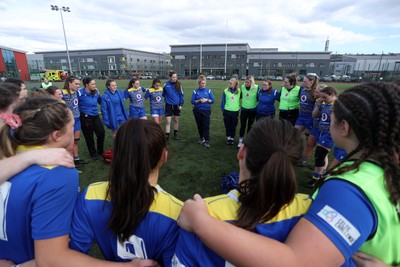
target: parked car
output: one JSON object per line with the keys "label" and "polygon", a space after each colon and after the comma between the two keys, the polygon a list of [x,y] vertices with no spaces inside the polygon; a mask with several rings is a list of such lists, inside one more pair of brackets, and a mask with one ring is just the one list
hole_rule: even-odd
{"label": "parked car", "polygon": [[246,75],[242,75],[240,79],[241,80],[245,80],[246,79]]}
{"label": "parked car", "polygon": [[320,81],[323,82],[332,82],[332,78],[330,76],[324,75],[326,76],[321,77]]}
{"label": "parked car", "polygon": [[212,75],[208,75],[207,74],[206,79],[210,80],[214,80],[215,78],[216,77]]}
{"label": "parked car", "polygon": [[259,80],[263,80],[266,78],[263,76],[258,76],[254,79]]}
{"label": "parked car", "polygon": [[275,79],[277,81],[283,81],[283,77],[281,76],[276,76]]}

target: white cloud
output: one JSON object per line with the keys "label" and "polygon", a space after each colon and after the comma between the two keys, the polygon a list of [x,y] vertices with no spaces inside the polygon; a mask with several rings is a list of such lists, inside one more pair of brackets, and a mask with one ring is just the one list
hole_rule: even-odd
{"label": "white cloud", "polygon": [[[180,44],[213,43],[225,43],[227,34],[227,41],[249,43],[251,47],[274,47],[280,50],[301,50],[312,51],[323,50],[325,41],[329,35],[332,47],[357,47],[353,44],[366,43],[374,43],[374,47],[386,46],[379,50],[395,51],[398,47],[395,42],[387,41],[390,36],[396,35],[400,27],[398,17],[400,6],[395,4],[396,0],[368,0],[360,2],[345,0],[328,1],[310,0],[306,3],[299,0],[278,1],[266,0],[250,0],[243,2],[200,0],[196,2],[187,0],[167,1],[146,1],[66,0],[61,5],[55,1],[41,1],[27,0],[21,1],[3,0],[0,6],[0,14],[2,21],[0,28],[0,44],[27,51],[64,50],[65,46],[61,23],[60,14],[49,9],[51,4],[70,6],[71,13],[63,13],[69,49],[84,49],[121,47],[156,52],[170,52],[169,45]],[[358,46],[358,49],[368,49],[370,46]],[[386,41],[382,40],[381,35],[386,36]],[[344,50],[339,52],[358,52]],[[369,53],[365,50],[360,52]]]}

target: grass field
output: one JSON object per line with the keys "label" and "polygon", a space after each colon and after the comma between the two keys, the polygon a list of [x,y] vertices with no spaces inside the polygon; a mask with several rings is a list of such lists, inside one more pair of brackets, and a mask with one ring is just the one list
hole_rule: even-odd
{"label": "grass field", "polygon": [[[192,80],[182,80],[185,91],[185,104],[181,114],[179,132],[180,140],[172,140],[168,147],[169,155],[168,162],[162,167],[159,182],[164,189],[182,200],[192,197],[194,193],[200,193],[203,197],[221,194],[220,184],[221,176],[221,172],[229,172],[233,170],[238,170],[238,165],[236,157],[237,150],[236,146],[237,142],[237,136],[235,146],[229,146],[225,144],[225,131],[220,104],[223,89],[227,87],[227,82],[221,81],[211,80],[207,82],[207,87],[213,90],[216,101],[212,108],[210,132],[210,139],[211,149],[207,149],[197,144],[198,137],[197,130],[190,102],[192,92],[197,86],[196,81]],[[86,159],[89,163],[81,168],[80,181],[81,189],[91,183],[107,179],[108,170],[109,166],[104,164],[101,160],[94,161],[89,157],[83,135],[81,133],[81,138],[79,149],[81,158]],[[310,193],[310,190],[302,185],[308,181],[308,177],[312,171],[308,168],[297,168],[299,192]],[[345,83],[331,83],[340,92],[352,85]],[[106,128],[106,137],[105,148],[111,148],[112,142],[110,131]],[[96,83],[102,94],[105,87],[105,80],[97,80]],[[129,82],[126,80],[118,80],[117,82],[119,89],[124,89]],[[151,80],[142,80],[141,85],[148,88],[151,84]],[[274,82],[273,88],[280,88],[281,82]],[[26,86],[29,88],[39,85],[33,83]],[[146,110],[149,111],[148,101],[146,101]],[[161,127],[164,129],[165,122],[165,117]],[[54,84],[61,87],[63,83],[56,83]],[[309,162],[313,166],[313,160]],[[238,124],[237,135],[239,130]]]}

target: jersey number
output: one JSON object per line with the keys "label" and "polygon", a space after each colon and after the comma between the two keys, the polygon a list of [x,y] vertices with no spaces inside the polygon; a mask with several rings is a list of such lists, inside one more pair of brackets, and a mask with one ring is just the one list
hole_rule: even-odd
{"label": "jersey number", "polygon": [[9,197],[9,195],[11,187],[11,183],[9,182],[4,182],[4,183],[0,185],[0,240],[7,241],[8,241],[6,229],[6,219],[7,205]]}
{"label": "jersey number", "polygon": [[125,259],[131,259],[138,258],[147,259],[147,255],[144,240],[138,236],[132,235],[129,239],[128,241],[121,242],[117,242],[117,253],[120,258]]}

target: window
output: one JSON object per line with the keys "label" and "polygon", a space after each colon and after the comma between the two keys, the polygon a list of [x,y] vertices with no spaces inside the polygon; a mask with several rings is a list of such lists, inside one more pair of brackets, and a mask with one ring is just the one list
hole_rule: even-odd
{"label": "window", "polygon": [[193,54],[192,59],[197,59],[197,57],[198,56],[194,55]]}
{"label": "window", "polygon": [[306,67],[315,67],[315,63],[308,63],[307,62]]}
{"label": "window", "polygon": [[319,65],[320,68],[324,68],[325,66],[326,65],[322,63],[320,64]]}
{"label": "window", "polygon": [[109,64],[109,70],[116,70],[116,64]]}
{"label": "window", "polygon": [[94,59],[92,58],[86,58],[86,62],[90,63],[94,62]]}
{"label": "window", "polygon": [[108,56],[107,59],[108,63],[115,63],[115,56]]}
{"label": "window", "polygon": [[67,63],[67,59],[60,59],[60,63]]}
{"label": "window", "polygon": [[93,65],[87,65],[87,69],[92,70],[96,69],[95,68],[95,66]]}

